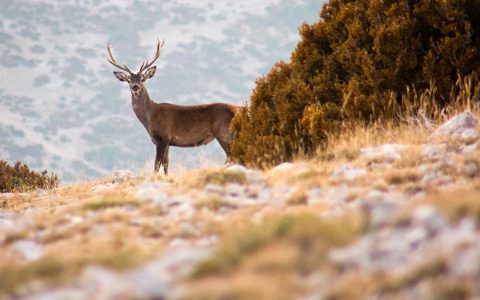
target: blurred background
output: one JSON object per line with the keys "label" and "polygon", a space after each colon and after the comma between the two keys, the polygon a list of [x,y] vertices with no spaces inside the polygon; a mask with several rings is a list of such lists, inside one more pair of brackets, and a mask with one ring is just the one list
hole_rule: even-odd
{"label": "blurred background", "polygon": [[[34,169],[45,169],[57,173],[64,182],[89,179],[107,175],[116,169],[129,169],[136,172],[153,168],[155,149],[148,135],[132,111],[128,85],[117,80],[112,73],[115,68],[106,61],[106,43],[111,42],[116,59],[136,71],[144,60],[152,58],[157,38],[165,39],[162,55],[156,64],[158,68],[155,77],[146,83],[151,97],[157,102],[170,102],[178,104],[195,104],[221,101],[242,104],[248,101],[256,78],[268,72],[275,62],[288,59],[299,38],[297,28],[305,21],[310,23],[317,20],[321,4],[320,0],[245,0],[241,1],[183,0],[144,1],[130,0],[0,0],[0,158],[9,162],[20,160],[26,162]],[[206,164],[223,164],[225,157],[219,145],[215,143],[195,149],[171,147],[170,168],[173,172]]]}

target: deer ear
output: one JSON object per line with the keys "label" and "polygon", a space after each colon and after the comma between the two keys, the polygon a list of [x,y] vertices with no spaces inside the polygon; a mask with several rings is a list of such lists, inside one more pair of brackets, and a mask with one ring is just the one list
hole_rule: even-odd
{"label": "deer ear", "polygon": [[114,71],[113,74],[121,81],[127,81],[129,76],[126,74],[122,72]]}
{"label": "deer ear", "polygon": [[149,68],[143,73],[144,79],[149,79],[153,77],[156,71],[156,66],[152,66],[154,67]]}

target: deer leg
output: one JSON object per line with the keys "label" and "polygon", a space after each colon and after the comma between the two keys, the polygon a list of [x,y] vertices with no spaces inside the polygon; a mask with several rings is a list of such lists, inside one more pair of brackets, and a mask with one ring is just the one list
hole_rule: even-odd
{"label": "deer leg", "polygon": [[223,140],[217,137],[217,140],[224,151],[226,155],[226,159],[225,164],[229,163],[230,153],[230,143],[226,142]]}
{"label": "deer leg", "polygon": [[159,171],[160,167],[163,163],[163,158],[164,158],[167,147],[168,146],[167,143],[161,142],[157,144],[156,149],[156,155],[154,168],[154,172],[156,173]]}
{"label": "deer leg", "polygon": [[168,175],[168,171],[169,157],[169,145],[167,144],[166,148],[164,153],[163,162],[164,171],[165,175]]}

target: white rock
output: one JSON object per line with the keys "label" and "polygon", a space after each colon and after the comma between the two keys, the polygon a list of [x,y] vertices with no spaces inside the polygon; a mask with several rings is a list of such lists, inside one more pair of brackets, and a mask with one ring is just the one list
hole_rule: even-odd
{"label": "white rock", "polygon": [[339,165],[334,171],[331,175],[333,179],[338,179],[353,180],[360,177],[367,175],[368,171],[366,169],[355,167],[353,167],[349,165]]}
{"label": "white rock", "polygon": [[246,189],[245,186],[235,183],[230,183],[226,185],[225,190],[227,195],[235,197],[238,197],[244,194]]}
{"label": "white rock", "polygon": [[282,172],[289,171],[295,168],[295,165],[292,163],[291,163],[285,162],[287,163],[282,163],[269,170],[269,173]]}
{"label": "white rock", "polygon": [[387,224],[389,220],[391,220],[393,215],[398,211],[399,206],[396,202],[390,201],[384,201],[385,196],[383,192],[381,196],[384,199],[378,199],[371,201],[360,201],[360,207],[366,212],[369,217],[369,223],[370,227],[376,230]]}
{"label": "white rock", "polygon": [[470,162],[466,162],[463,167],[463,170],[466,176],[471,177],[473,177],[472,178],[477,176],[480,175],[480,168],[479,164],[475,161],[468,161]]}
{"label": "white rock", "polygon": [[133,173],[129,170],[115,170],[113,174],[113,182],[111,183],[120,183],[125,181],[133,177]]}
{"label": "white rock", "polygon": [[247,172],[247,168],[241,165],[235,164],[234,164],[225,168],[226,171],[235,172],[240,172],[245,173]]}
{"label": "white rock", "polygon": [[225,187],[223,186],[218,185],[214,184],[207,184],[204,189],[207,193],[209,193],[223,195],[225,191]]}
{"label": "white rock", "polygon": [[455,276],[480,276],[480,245],[479,244],[468,247],[463,247],[463,249],[459,249],[457,253],[452,258],[449,262],[449,269],[451,273]]}
{"label": "white rock", "polygon": [[401,154],[407,147],[406,145],[396,144],[385,144],[378,147],[372,147],[364,148],[360,149],[360,156],[368,158],[382,158],[388,162],[392,162],[401,159]]}
{"label": "white rock", "polygon": [[428,206],[424,205],[426,206],[421,206],[416,209],[413,214],[412,219],[417,225],[421,225],[426,227],[430,230],[434,232],[438,232],[446,227],[447,225],[446,221],[440,213],[432,206]]}
{"label": "white rock", "polygon": [[119,274],[115,273],[115,272],[104,267],[94,266],[87,266],[83,272],[81,280],[81,284],[84,290],[89,292],[87,294],[93,294],[95,299],[104,300],[123,299],[135,299],[138,295],[138,291],[132,282],[127,280]]}
{"label": "white rock", "polygon": [[480,150],[480,142],[479,142],[468,145],[462,145],[460,148],[460,152],[467,155],[472,154]]}
{"label": "white rock", "polygon": [[79,216],[75,216],[70,218],[70,222],[73,224],[80,224],[84,222],[84,218]]}
{"label": "white rock", "polygon": [[24,259],[28,261],[32,261],[37,259],[41,257],[43,255],[44,251],[44,247],[34,241],[28,240],[20,240],[13,243],[12,247],[15,251],[18,254]]}
{"label": "white rock", "polygon": [[15,213],[9,212],[0,212],[0,230],[9,229],[13,228],[15,226],[13,221],[16,215]]}
{"label": "white rock", "polygon": [[480,139],[480,134],[476,129],[472,128],[468,128],[462,132],[461,137],[462,139],[469,143],[472,143]]}
{"label": "white rock", "polygon": [[476,128],[478,121],[472,113],[468,112],[463,112],[453,117],[446,122],[437,129],[429,138],[437,138],[446,136],[446,137],[454,135],[462,135],[466,129],[472,129]]}
{"label": "white rock", "polygon": [[144,183],[137,187],[135,195],[138,199],[147,201],[151,201],[155,203],[163,205],[164,203],[168,201],[168,195],[164,191],[168,184],[158,181],[160,182],[150,182]]}
{"label": "white rock", "polygon": [[448,152],[447,151],[447,144],[426,144],[421,146],[422,148],[422,155],[426,158],[430,160],[437,159],[445,158]]}
{"label": "white rock", "polygon": [[0,230],[11,229],[15,227],[13,222],[7,219],[0,219]]}
{"label": "white rock", "polygon": [[117,184],[111,183],[108,183],[104,184],[100,184],[96,185],[90,189],[92,190],[90,191],[97,192],[101,192],[109,190],[117,186]]}

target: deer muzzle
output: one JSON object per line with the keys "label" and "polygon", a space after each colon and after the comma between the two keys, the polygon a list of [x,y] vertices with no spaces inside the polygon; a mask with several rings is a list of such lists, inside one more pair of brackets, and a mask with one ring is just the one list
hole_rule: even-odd
{"label": "deer muzzle", "polygon": [[140,90],[140,86],[136,84],[133,84],[131,88],[133,92],[138,92]]}

